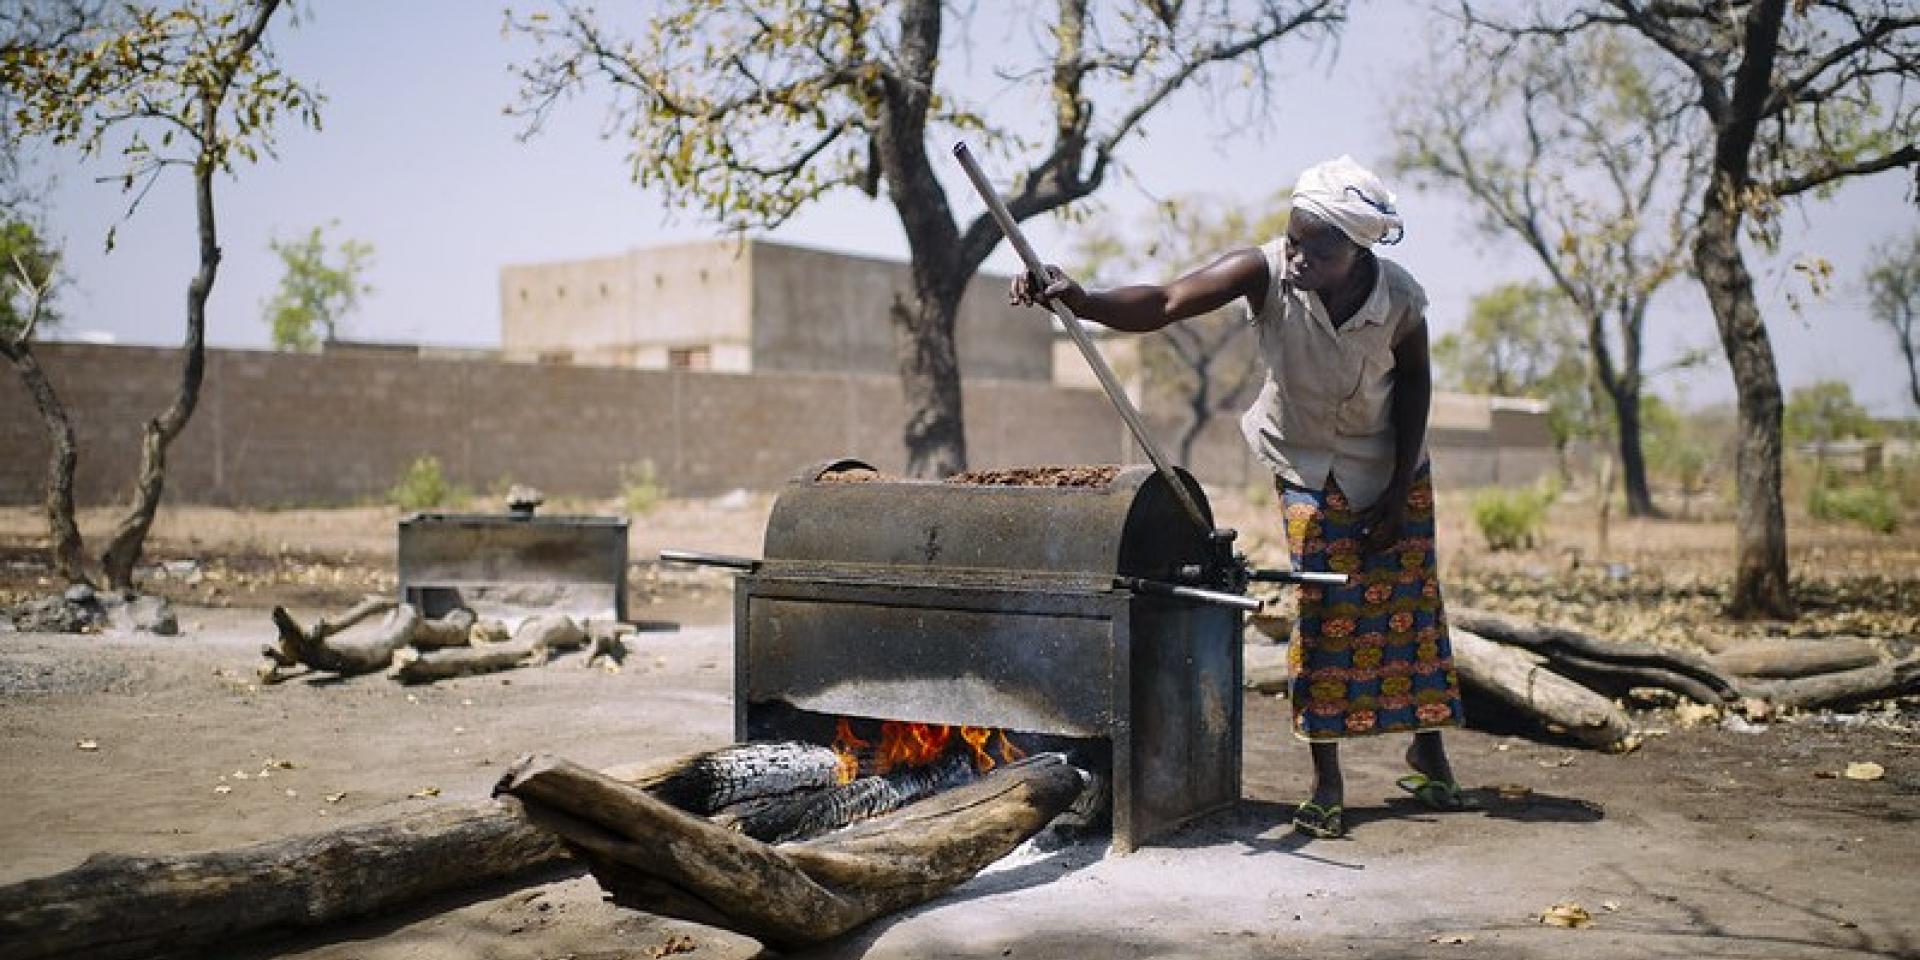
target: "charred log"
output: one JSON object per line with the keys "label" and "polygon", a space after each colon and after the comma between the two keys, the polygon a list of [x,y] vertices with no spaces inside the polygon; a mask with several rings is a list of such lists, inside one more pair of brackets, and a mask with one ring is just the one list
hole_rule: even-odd
{"label": "charred log", "polygon": [[739,744],[693,756],[635,781],[635,785],[666,803],[691,814],[710,815],[748,802],[788,797],[800,792],[824,789],[837,784],[841,759],[830,747],[784,740],[780,742]]}
{"label": "charred log", "polygon": [[734,819],[734,826],[743,834],[772,844],[810,838],[891,812],[944,789],[966,782],[973,774],[971,759],[958,754],[950,754],[941,761],[931,765],[860,778],[843,785],[780,801],[757,805],[754,813]]}

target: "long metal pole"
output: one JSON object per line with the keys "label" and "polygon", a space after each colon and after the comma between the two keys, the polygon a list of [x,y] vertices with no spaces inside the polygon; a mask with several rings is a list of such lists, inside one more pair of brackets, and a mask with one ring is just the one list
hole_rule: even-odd
{"label": "long metal pole", "polygon": [[[1149,434],[1137,410],[1071,310],[1056,299],[1048,302],[1048,307],[1060,321],[1093,371],[1107,395],[1154,466],[1162,475],[1187,514],[1205,535],[1211,536],[1214,527]],[[954,155],[1030,274],[1044,284],[1046,275],[1044,265],[1026,239],[1003,202],[986,177],[964,142],[958,142],[953,149]]]}

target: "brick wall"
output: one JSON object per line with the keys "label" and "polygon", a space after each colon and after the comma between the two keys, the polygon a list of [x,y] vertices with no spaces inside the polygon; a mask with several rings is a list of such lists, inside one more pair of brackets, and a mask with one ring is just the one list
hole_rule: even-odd
{"label": "brick wall", "polygon": [[[437,455],[453,483],[485,491],[507,482],[529,483],[553,495],[607,496],[617,492],[621,467],[651,459],[662,483],[675,495],[708,496],[736,488],[769,489],[816,460],[852,455],[894,472],[905,464],[900,434],[906,411],[894,376],[785,374],[748,376],[347,353],[317,355],[211,349],[200,406],[169,455],[169,501],[262,506],[317,505],[380,497],[417,456]],[[46,343],[36,349],[77,425],[81,456],[76,493],[83,504],[125,499],[136,467],[142,424],[167,403],[179,373],[175,349]],[[968,380],[964,400],[972,466],[1140,461],[1120,420],[1101,393],[1018,381]],[[38,502],[46,448],[40,420],[17,376],[0,382],[0,503]],[[1436,477],[1444,483],[1524,482],[1551,466],[1551,450],[1495,448],[1488,431],[1435,429]],[[1212,424],[1195,458],[1198,475],[1209,484],[1238,486],[1262,481],[1229,415]],[[1155,435],[1171,445],[1173,424],[1160,423]]]}

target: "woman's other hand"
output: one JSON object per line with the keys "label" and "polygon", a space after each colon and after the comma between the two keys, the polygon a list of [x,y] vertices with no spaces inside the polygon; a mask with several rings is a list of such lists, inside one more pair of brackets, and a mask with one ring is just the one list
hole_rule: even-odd
{"label": "woman's other hand", "polygon": [[1367,509],[1366,529],[1364,548],[1367,555],[1372,555],[1391,548],[1401,539],[1401,529],[1406,521],[1408,492],[1396,485],[1389,488],[1380,500]]}

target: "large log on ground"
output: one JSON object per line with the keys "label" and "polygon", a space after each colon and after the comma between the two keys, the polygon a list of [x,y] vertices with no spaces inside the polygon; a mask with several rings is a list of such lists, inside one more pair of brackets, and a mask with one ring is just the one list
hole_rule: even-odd
{"label": "large log on ground", "polygon": [[67,872],[0,887],[0,960],[68,958],[94,960],[204,954],[202,948],[268,929],[310,927],[388,909],[426,896],[479,885],[560,863],[567,857],[563,846],[503,803],[443,807],[390,820],[227,850],[161,857],[97,855]]}
{"label": "large log on ground", "polygon": [[[276,606],[270,614],[279,634],[279,647],[266,647],[263,652],[280,667],[304,665],[314,670],[349,675],[366,674],[386,669],[396,651],[409,644],[421,620],[418,610],[411,605],[369,596],[336,622],[318,620],[311,629],[302,628],[283,607]],[[371,635],[349,642],[331,639],[344,630],[383,610],[389,615]]]}
{"label": "large log on ground", "polygon": [[1627,716],[1609,699],[1548,669],[1543,658],[1526,650],[1496,643],[1450,621],[1450,633],[1454,663],[1463,684],[1588,745],[1613,752],[1626,752],[1638,746],[1639,738]]}
{"label": "large log on ground", "polygon": [[1796,678],[1868,667],[1879,663],[1879,652],[1870,641],[1858,638],[1806,639],[1799,638],[1769,638],[1740,644],[1712,656],[1711,661],[1724,672],[1745,677],[1768,678]]}
{"label": "large log on ground", "polygon": [[1896,662],[1858,669],[1755,685],[1752,693],[1769,701],[1775,709],[1838,709],[1906,696],[1920,695],[1920,654]]}
{"label": "large log on ground", "polygon": [[1461,607],[1450,607],[1447,616],[1450,625],[1502,644],[1521,647],[1552,662],[1555,670],[1584,684],[1624,694],[1629,688],[1653,686],[1673,691],[1703,704],[1720,704],[1739,698],[1739,686],[1704,658],[1687,652],[1599,638],[1567,627],[1536,623],[1494,613]]}
{"label": "large log on ground", "polygon": [[551,656],[551,650],[535,643],[513,640],[508,642],[427,650],[408,647],[397,650],[392,656],[388,674],[389,679],[405,684],[426,683],[444,679],[485,674],[519,667],[544,664]]}
{"label": "large log on ground", "polygon": [[409,640],[411,646],[421,649],[433,649],[449,647],[465,647],[471,643],[471,632],[476,620],[475,614],[467,608],[458,608],[437,619],[423,619],[414,630]]}
{"label": "large log on ground", "polygon": [[814,840],[777,846],[762,843],[670,806],[641,789],[554,757],[525,758],[509,771],[498,789],[522,801],[531,820],[558,832],[621,905],[735,930],[777,947],[794,947],[829,940],[875,918],[933,898],[968,879],[1044,827],[1078,797],[1086,779],[1060,756],[1048,753],[1004,766],[975,782],[934,796],[886,817]]}

